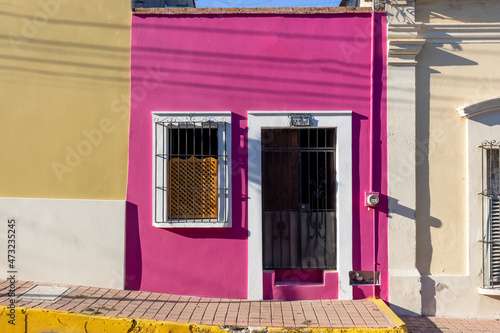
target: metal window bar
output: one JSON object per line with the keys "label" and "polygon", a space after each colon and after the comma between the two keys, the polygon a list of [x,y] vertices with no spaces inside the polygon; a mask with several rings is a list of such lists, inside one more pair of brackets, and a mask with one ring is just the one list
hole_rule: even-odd
{"label": "metal window bar", "polygon": [[483,255],[483,288],[493,288],[500,289],[500,160],[499,156],[500,148],[500,143],[493,141],[484,141],[480,147],[482,151],[482,190],[480,194],[482,197],[482,218],[483,222],[482,231]]}
{"label": "metal window bar", "polygon": [[156,123],[155,180],[155,205],[158,209],[154,220],[158,223],[166,222],[173,223],[211,223],[227,221],[225,201],[229,192],[228,187],[228,165],[226,134],[227,126],[226,122],[204,121],[179,122],[175,121],[161,121]]}

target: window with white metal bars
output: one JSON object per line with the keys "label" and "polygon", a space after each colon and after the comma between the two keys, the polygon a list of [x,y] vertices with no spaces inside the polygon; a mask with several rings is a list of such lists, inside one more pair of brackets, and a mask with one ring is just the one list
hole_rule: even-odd
{"label": "window with white metal bars", "polygon": [[483,288],[491,288],[500,289],[500,160],[499,155],[500,143],[495,141],[484,141],[480,147],[482,150],[482,172],[483,174],[482,185],[483,190],[481,191],[483,206]]}
{"label": "window with white metal bars", "polygon": [[154,114],[154,197],[154,225],[161,227],[230,227],[230,124],[225,115],[213,114],[202,114],[176,117],[169,115]]}

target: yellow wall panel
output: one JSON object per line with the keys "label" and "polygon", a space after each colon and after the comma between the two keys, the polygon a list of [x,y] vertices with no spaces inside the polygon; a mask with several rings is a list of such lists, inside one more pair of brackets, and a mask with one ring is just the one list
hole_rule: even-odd
{"label": "yellow wall panel", "polygon": [[0,3],[0,90],[2,94],[0,101],[0,131],[2,139],[0,143],[0,197],[37,197],[105,199],[124,199],[127,179],[129,75],[130,71],[130,1],[27,0],[23,1],[5,0]]}

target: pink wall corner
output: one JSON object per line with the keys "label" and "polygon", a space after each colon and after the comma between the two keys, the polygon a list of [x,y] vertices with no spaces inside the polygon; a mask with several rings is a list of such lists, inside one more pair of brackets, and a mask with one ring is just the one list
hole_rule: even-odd
{"label": "pink wall corner", "polygon": [[308,283],[304,284],[294,283],[284,283],[280,284],[276,283],[274,271],[266,271],[264,274],[264,299],[275,300],[310,300],[333,299],[338,299],[339,292],[338,288],[339,284],[338,273],[334,271],[323,271],[322,283]]}
{"label": "pink wall corner", "polygon": [[[353,291],[353,298],[355,299],[359,299],[374,298],[373,289],[373,285],[354,285],[353,287],[352,285]],[[377,285],[376,287],[375,285],[375,295],[381,295],[381,286]],[[387,301],[387,300],[383,298],[383,299]]]}
{"label": "pink wall corner", "polygon": [[[374,31],[375,43],[373,66],[373,79],[375,83],[373,92],[374,120],[373,170],[370,170],[370,164],[362,157],[368,155],[369,143],[369,136],[365,136],[361,132],[358,144],[366,143],[365,150],[353,155],[353,271],[371,271],[376,270],[380,272],[380,285],[375,287],[371,286],[353,286],[353,299],[360,299],[368,297],[379,297],[387,301],[389,293],[388,254],[388,208],[387,185],[387,113],[386,90],[387,61],[386,56],[386,43],[387,39],[386,28],[387,21],[385,14],[379,13],[374,16],[375,27]],[[364,204],[365,197],[364,193],[371,190],[380,193],[380,201],[375,209],[368,209]],[[373,176],[373,188],[370,188],[369,175],[371,171]]]}
{"label": "pink wall corner", "polygon": [[274,298],[274,292],[275,276],[275,272],[273,271],[264,271],[263,274],[263,299],[266,300],[273,300]]}
{"label": "pink wall corner", "polygon": [[[248,181],[247,110],[352,110],[353,178],[353,267],[358,270],[371,270],[373,266],[373,251],[372,214],[362,204],[362,194],[368,190],[368,161],[370,90],[370,66],[371,14],[353,14],[309,15],[214,15],[132,16],[131,76],[131,104],[127,211],[126,287],[131,289],[210,297],[247,298],[247,185]],[[152,226],[152,111],[232,111],[232,187],[233,227],[224,229],[160,229]],[[376,214],[377,233],[376,258],[378,270],[382,272],[380,296],[386,300],[388,294],[387,257],[387,159],[385,81],[385,15],[376,14],[377,36],[375,66],[376,142],[381,142],[375,153],[375,183],[382,199]]]}

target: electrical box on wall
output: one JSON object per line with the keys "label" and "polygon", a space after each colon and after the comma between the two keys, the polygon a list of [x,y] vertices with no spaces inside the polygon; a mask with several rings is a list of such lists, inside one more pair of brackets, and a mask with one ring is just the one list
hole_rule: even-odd
{"label": "electrical box on wall", "polygon": [[[380,285],[380,272],[378,271],[374,272],[372,271],[350,271],[349,273],[350,285]],[[374,274],[375,272],[375,277],[374,278]]]}
{"label": "electrical box on wall", "polygon": [[365,207],[374,208],[377,206],[380,200],[380,196],[379,192],[365,192],[365,198],[364,203]]}

